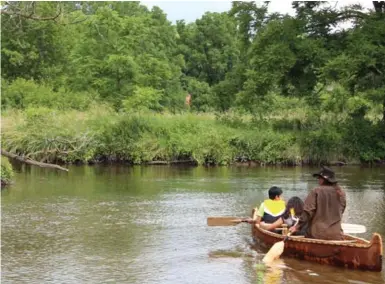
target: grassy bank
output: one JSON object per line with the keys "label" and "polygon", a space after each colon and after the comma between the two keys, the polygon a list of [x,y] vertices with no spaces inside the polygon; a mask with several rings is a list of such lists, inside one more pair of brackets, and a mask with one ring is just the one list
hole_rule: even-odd
{"label": "grassy bank", "polygon": [[11,182],[13,175],[13,171],[12,167],[7,158],[5,158],[1,157],[1,170],[0,174],[1,186],[3,186],[8,184]]}
{"label": "grassy bank", "polygon": [[46,108],[29,108],[23,111],[9,110],[2,113],[2,141],[4,149],[39,161],[59,163],[125,162],[135,164],[150,163],[154,161],[180,161],[190,160],[197,164],[214,165],[227,165],[237,162],[254,161],[261,164],[285,164],[289,165],[325,163],[336,161],[366,163],[379,162],[385,158],[385,143],[380,135],[381,125],[366,119],[355,121],[353,117],[339,121],[327,115],[321,116],[316,113],[291,110],[291,115],[282,113],[273,114],[268,118],[245,116],[230,113],[218,115],[212,114],[183,113],[179,114],[160,113],[118,113],[106,106],[96,104],[85,111],[69,110],[63,111]]}

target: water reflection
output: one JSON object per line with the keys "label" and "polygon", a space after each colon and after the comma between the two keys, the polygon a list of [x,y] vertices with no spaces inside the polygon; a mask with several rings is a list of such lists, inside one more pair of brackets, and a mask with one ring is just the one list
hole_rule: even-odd
{"label": "water reflection", "polygon": [[[318,168],[266,168],[224,167],[214,168],[192,167],[154,166],[149,167],[103,166],[81,167],[71,166],[69,173],[31,167],[21,167],[12,186],[2,191],[2,280],[7,283],[170,283],[385,283],[385,273],[364,273],[283,258],[276,266],[268,267],[261,263],[265,250],[254,245],[251,240],[249,225],[243,224],[232,227],[206,227],[207,216],[249,216],[252,209],[267,197],[267,189],[275,184],[283,188],[285,200],[295,195],[304,198],[317,183],[310,175]],[[385,172],[379,168],[342,167],[336,169],[337,175],[347,193],[348,204],[344,218],[345,222],[366,225],[368,232],[361,236],[369,239],[372,232],[378,232],[385,236]]]}
{"label": "water reflection", "polygon": [[280,258],[272,263],[266,266],[261,264],[256,265],[257,280],[258,282],[257,283],[275,284],[279,284],[283,282],[284,280],[284,269],[286,268],[283,261]]}

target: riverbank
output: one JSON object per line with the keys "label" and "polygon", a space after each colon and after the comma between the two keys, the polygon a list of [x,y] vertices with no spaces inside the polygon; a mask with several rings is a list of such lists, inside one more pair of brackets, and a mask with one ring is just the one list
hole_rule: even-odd
{"label": "riverbank", "polygon": [[13,171],[12,167],[7,158],[1,157],[1,171],[0,173],[1,187],[5,186],[11,183],[13,176]]}
{"label": "riverbank", "polygon": [[190,163],[200,165],[314,165],[322,163],[327,164],[384,164],[385,148],[381,135],[381,125],[366,119],[355,120],[349,117],[338,121],[327,114],[319,117],[309,112],[296,112],[291,110],[290,116],[282,111],[281,115],[273,114],[269,117],[259,118],[231,113],[222,114],[182,113],[177,114],[163,113],[117,113],[105,106],[97,105],[84,112],[72,110],[63,111],[45,108],[30,108],[23,111],[9,110],[2,113],[2,143],[5,150],[42,162],[71,164],[95,163],[164,164]]}

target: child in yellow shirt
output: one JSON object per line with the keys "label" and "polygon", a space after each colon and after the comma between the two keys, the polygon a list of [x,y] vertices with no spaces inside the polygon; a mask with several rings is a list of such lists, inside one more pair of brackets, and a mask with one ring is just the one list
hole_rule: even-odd
{"label": "child in yellow shirt", "polygon": [[281,188],[274,186],[268,190],[269,199],[264,200],[258,210],[257,213],[256,223],[258,224],[262,221],[268,224],[269,224],[273,223],[283,215],[285,211],[286,207],[285,203],[281,198],[282,193],[283,193]]}

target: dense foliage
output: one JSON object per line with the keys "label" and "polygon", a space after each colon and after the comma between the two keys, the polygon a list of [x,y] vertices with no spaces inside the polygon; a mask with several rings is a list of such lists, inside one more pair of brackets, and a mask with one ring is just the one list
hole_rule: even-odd
{"label": "dense foliage", "polygon": [[[230,11],[222,13],[207,13],[191,24],[181,20],[172,25],[160,8],[154,6],[151,10],[137,2],[2,2],[1,87],[3,147],[10,151],[43,161],[58,162],[117,160],[139,163],[161,160],[165,161],[190,159],[203,164],[227,164],[237,161],[257,161],[274,164],[320,163],[335,160],[369,162],[379,162],[385,159],[385,1],[374,1],[372,10],[366,11],[357,4],[339,9],[327,2],[293,2],[294,16],[268,12],[268,3],[259,6],[253,2],[234,2]],[[187,93],[192,95],[192,106],[184,105]]]}
{"label": "dense foliage", "polygon": [[1,164],[0,169],[1,170],[0,173],[1,186],[3,186],[8,184],[11,182],[13,175],[13,170],[11,165],[7,158],[1,158],[0,163]]}

